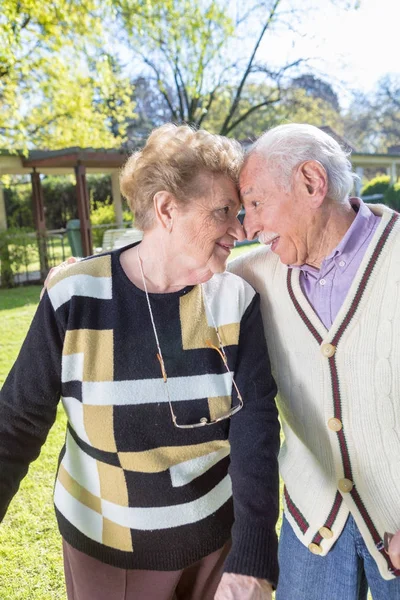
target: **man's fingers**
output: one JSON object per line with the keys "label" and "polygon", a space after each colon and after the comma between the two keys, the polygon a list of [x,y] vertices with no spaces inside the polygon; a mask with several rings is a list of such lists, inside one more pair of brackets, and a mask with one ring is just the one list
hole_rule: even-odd
{"label": "man's fingers", "polygon": [[390,541],[388,551],[389,556],[391,561],[393,565],[396,569],[400,569],[400,530],[395,533]]}
{"label": "man's fingers", "polygon": [[46,290],[51,279],[61,270],[62,270],[75,263],[79,260],[75,257],[70,257],[65,261],[63,262],[59,265],[50,269],[44,282],[43,287],[40,293],[40,298],[41,300]]}

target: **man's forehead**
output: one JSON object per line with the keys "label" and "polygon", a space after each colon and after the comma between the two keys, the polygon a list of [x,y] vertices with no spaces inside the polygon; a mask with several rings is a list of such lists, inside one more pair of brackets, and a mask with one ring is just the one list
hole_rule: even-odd
{"label": "man's forehead", "polygon": [[250,196],[254,191],[254,189],[251,185],[250,187],[244,187],[242,190],[241,188],[240,195],[243,200],[244,198],[245,200],[246,196]]}

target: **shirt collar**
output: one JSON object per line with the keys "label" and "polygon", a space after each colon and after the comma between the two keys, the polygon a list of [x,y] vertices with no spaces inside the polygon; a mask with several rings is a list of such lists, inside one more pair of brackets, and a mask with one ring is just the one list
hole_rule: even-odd
{"label": "shirt collar", "polygon": [[352,209],[357,213],[354,220],[344,236],[337,246],[333,250],[323,261],[319,269],[306,264],[299,266],[293,265],[292,268],[299,268],[304,274],[311,274],[322,273],[328,266],[331,267],[333,262],[337,263],[342,261],[345,263],[340,270],[345,271],[363,244],[368,234],[374,226],[376,217],[360,198],[353,197],[349,199]]}

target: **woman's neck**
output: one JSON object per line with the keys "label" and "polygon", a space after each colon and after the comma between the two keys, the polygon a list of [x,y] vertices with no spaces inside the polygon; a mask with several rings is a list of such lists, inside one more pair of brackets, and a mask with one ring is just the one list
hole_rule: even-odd
{"label": "woman's neck", "polygon": [[140,244],[121,253],[120,258],[121,265],[129,279],[138,287],[144,291],[143,276],[149,293],[169,293],[178,291],[189,285],[195,285],[207,281],[212,275],[208,268],[198,269],[192,269],[187,265],[184,257],[174,251],[168,239],[163,239],[163,235],[156,235],[152,232],[146,232]]}

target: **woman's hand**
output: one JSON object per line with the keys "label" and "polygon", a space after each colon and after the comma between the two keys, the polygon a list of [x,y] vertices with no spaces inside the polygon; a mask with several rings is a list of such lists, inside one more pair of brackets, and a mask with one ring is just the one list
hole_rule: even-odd
{"label": "woman's hand", "polygon": [[80,259],[78,259],[74,257],[70,257],[65,261],[63,262],[59,265],[55,267],[51,268],[44,282],[43,287],[40,294],[40,299],[41,299],[49,283],[53,276],[59,272],[61,270],[66,268],[70,265],[76,263]]}
{"label": "woman's hand", "polygon": [[270,583],[263,579],[258,579],[254,577],[230,573],[224,573],[219,584],[214,600],[272,600],[272,587]]}

